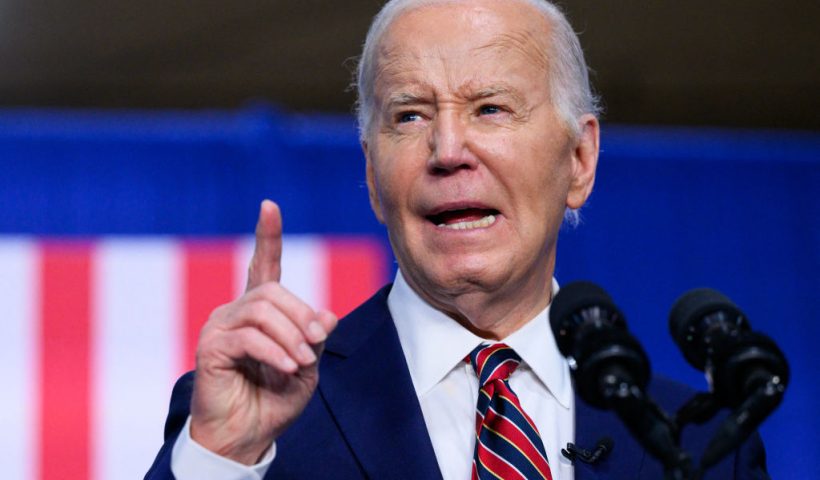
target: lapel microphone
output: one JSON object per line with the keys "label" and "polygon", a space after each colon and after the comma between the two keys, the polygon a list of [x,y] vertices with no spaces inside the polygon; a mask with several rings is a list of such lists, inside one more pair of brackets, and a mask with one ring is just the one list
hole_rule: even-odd
{"label": "lapel microphone", "polygon": [[574,464],[576,459],[588,464],[594,464],[604,459],[614,448],[614,441],[609,437],[602,437],[596,444],[595,448],[591,451],[577,446],[573,443],[568,443],[566,449],[561,450],[562,455],[568,459]]}

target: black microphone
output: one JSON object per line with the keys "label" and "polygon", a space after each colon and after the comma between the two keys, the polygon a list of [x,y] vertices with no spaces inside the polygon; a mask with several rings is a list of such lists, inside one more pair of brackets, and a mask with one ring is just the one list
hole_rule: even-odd
{"label": "black microphone", "polygon": [[729,298],[717,291],[705,287],[688,291],[676,301],[669,315],[669,327],[673,338],[688,362],[697,369],[705,372],[712,393],[718,404],[735,410],[720,426],[701,459],[702,469],[711,466],[740,445],[779,404],[789,380],[789,367],[784,355],[771,338],[753,331],[746,316]]}
{"label": "black microphone", "polygon": [[579,395],[589,404],[602,409],[609,408],[616,389],[622,384],[644,391],[649,381],[650,370],[648,357],[636,339],[628,333],[625,318],[607,293],[600,287],[590,282],[579,281],[569,284],[561,288],[550,306],[550,324],[560,352],[569,359],[571,369]]}
{"label": "black microphone", "polygon": [[594,464],[606,457],[614,449],[614,441],[609,437],[602,437],[596,444],[595,448],[591,451],[578,446],[573,443],[568,443],[566,449],[561,450],[562,455],[568,459],[574,464],[576,460],[589,464]]}
{"label": "black microphone", "polygon": [[550,306],[550,324],[560,352],[568,359],[576,391],[585,402],[602,409],[613,409],[632,434],[650,454],[661,460],[669,471],[690,472],[691,458],[677,446],[677,429],[671,420],[645,393],[650,375],[649,360],[639,342],[627,331],[625,318],[609,296],[601,287],[589,282],[574,282],[561,288]]}

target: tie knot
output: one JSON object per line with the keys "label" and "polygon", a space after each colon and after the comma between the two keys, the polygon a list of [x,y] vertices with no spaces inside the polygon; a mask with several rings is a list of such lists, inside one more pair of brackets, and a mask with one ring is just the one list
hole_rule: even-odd
{"label": "tie knot", "polygon": [[502,343],[491,344],[481,344],[472,351],[469,356],[469,360],[473,367],[479,379],[479,385],[482,387],[491,382],[497,380],[507,380],[520,363],[521,359],[512,348]]}

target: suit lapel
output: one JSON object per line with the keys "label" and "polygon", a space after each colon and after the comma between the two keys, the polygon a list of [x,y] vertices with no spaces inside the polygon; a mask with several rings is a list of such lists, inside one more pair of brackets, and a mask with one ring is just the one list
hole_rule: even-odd
{"label": "suit lapel", "polygon": [[607,436],[613,440],[614,444],[612,452],[592,466],[577,460],[575,464],[575,480],[595,480],[638,479],[645,454],[643,450],[633,439],[617,417],[613,412],[601,410],[591,407],[576,396],[575,403],[576,429],[575,436],[577,445],[582,448],[592,450],[600,439]]}
{"label": "suit lapel", "polygon": [[413,478],[440,479],[441,476],[393,322],[386,305],[388,286],[370,300],[342,321],[334,334],[328,341],[322,362],[319,392],[360,465],[370,478]]}
{"label": "suit lapel", "polygon": [[[321,365],[319,393],[367,477],[380,479],[403,478],[442,479],[393,322],[386,305],[389,285],[344,319],[328,341]],[[593,408],[576,396],[575,403],[576,429],[576,445],[591,450],[601,438],[608,436],[614,440],[614,450],[594,466],[575,461],[575,480],[595,480],[638,479],[645,456],[644,450],[633,439],[614,413]]]}

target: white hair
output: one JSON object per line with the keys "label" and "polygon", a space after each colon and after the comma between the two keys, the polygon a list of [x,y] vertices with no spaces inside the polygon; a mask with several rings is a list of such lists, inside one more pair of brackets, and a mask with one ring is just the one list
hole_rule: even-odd
{"label": "white hair", "polygon": [[[588,70],[579,40],[564,14],[556,5],[546,0],[515,0],[532,6],[542,13],[550,25],[547,55],[549,70],[545,80],[548,84],[552,101],[561,119],[571,134],[577,137],[580,133],[579,118],[585,114],[600,115],[599,99],[593,92],[590,84]],[[470,0],[389,0],[375,17],[368,31],[356,71],[357,103],[356,107],[360,138],[363,142],[370,136],[375,113],[375,83],[379,43],[390,26],[401,14],[413,9],[436,4],[465,2]],[[576,226],[580,219],[577,210],[568,209],[565,216],[567,223]]]}

